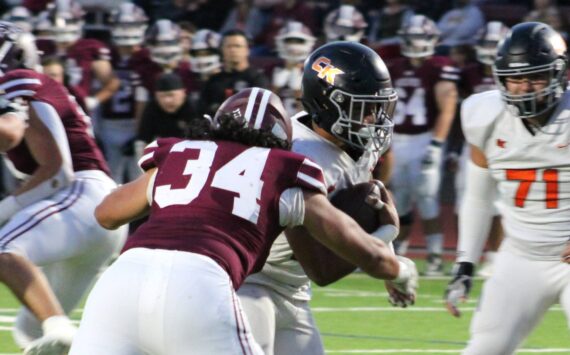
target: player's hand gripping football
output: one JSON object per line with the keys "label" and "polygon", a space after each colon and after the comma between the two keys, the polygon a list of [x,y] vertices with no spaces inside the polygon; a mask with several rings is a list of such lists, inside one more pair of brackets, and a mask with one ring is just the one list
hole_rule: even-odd
{"label": "player's hand gripping football", "polygon": [[468,298],[472,285],[472,280],[474,265],[468,262],[460,262],[455,265],[453,271],[453,278],[447,286],[444,296],[444,300],[446,304],[446,307],[449,313],[456,317],[460,317],[461,314],[458,308],[459,301],[465,302]]}
{"label": "player's hand gripping football", "polygon": [[370,181],[376,186],[366,198],[366,203],[378,211],[378,216],[380,224],[380,228],[376,232],[372,233],[377,238],[382,240],[387,244],[397,237],[399,230],[399,219],[393,199],[390,193],[381,181],[377,180]]}
{"label": "player's hand gripping football", "polygon": [[405,308],[415,304],[415,301],[419,284],[419,275],[415,263],[411,260],[402,256],[397,256],[400,263],[400,268],[404,268],[405,272],[402,277],[399,277],[395,280],[390,281],[388,280],[384,282],[389,295],[388,301],[394,306]]}

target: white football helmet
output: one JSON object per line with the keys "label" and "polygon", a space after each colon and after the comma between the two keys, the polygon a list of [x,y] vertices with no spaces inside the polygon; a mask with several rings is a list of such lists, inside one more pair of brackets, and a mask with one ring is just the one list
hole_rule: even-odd
{"label": "white football helmet", "polygon": [[110,18],[111,32],[113,42],[119,46],[135,46],[143,43],[145,34],[148,24],[148,18],[141,8],[132,3],[122,3],[117,9],[113,11]]}
{"label": "white football helmet", "polygon": [[9,10],[2,16],[2,20],[10,22],[15,24],[21,28],[26,32],[32,32],[33,28],[33,19],[32,15],[28,9],[22,6],[16,6]]}
{"label": "white football helmet", "polygon": [[289,21],[280,30],[275,38],[277,52],[280,58],[290,62],[301,62],[305,60],[311,52],[316,41],[316,39],[312,34],[309,28],[300,22],[294,21]]}
{"label": "white football helmet", "polygon": [[202,74],[208,74],[215,71],[221,67],[221,62],[219,49],[221,42],[221,37],[217,32],[207,29],[203,29],[196,32],[192,38],[190,50],[190,57],[191,71]]}
{"label": "white football helmet", "polygon": [[365,29],[368,25],[361,12],[351,5],[341,5],[341,6],[327,15],[324,25],[324,31],[328,42],[340,40],[359,42],[364,35]]}
{"label": "white football helmet", "polygon": [[414,15],[409,20],[404,23],[398,32],[401,40],[401,53],[405,56],[411,58],[418,58],[430,56],[434,54],[436,45],[439,39],[440,32],[434,21],[423,15]]}
{"label": "white football helmet", "polygon": [[483,64],[491,66],[494,63],[498,48],[499,42],[506,37],[510,30],[506,25],[499,21],[492,21],[487,23],[485,27],[479,32],[477,41],[475,47],[477,60]]}
{"label": "white football helmet", "polygon": [[179,44],[181,34],[181,30],[179,26],[171,21],[166,19],[161,19],[156,22],[149,29],[146,34],[146,42],[150,50],[151,58],[154,62],[164,65],[179,61],[182,57],[182,50]]}
{"label": "white football helmet", "polygon": [[82,37],[82,33],[84,22],[83,20],[84,12],[80,5],[73,0],[57,0],[48,6],[48,14],[47,18],[50,27],[46,30],[51,33],[51,38],[58,43],[72,43],[78,40]]}

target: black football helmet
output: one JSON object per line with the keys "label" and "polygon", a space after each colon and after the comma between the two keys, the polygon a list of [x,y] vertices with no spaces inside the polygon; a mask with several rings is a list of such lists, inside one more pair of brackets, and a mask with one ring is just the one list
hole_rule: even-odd
{"label": "black football helmet", "polygon": [[35,44],[35,37],[30,33],[24,31],[16,25],[10,22],[4,21],[0,21],[0,76],[11,70],[23,68],[34,69],[38,69],[40,61],[38,51]]}
{"label": "black football helmet", "polygon": [[314,51],[305,62],[302,83],[302,102],[305,109],[316,124],[353,148],[360,150],[371,150],[383,152],[390,146],[394,123],[392,119],[397,99],[396,90],[392,87],[390,75],[385,64],[378,54],[367,46],[355,42],[339,41],[324,45]]}
{"label": "black football helmet", "polygon": [[[514,26],[509,34],[499,47],[496,59],[493,65],[493,71],[495,79],[504,100],[518,117],[525,119],[536,117],[557,105],[566,89],[567,81],[567,68],[568,64],[566,43],[560,34],[548,25],[537,22],[526,22]],[[526,80],[539,79],[546,79],[547,83],[545,89],[521,94],[510,94],[506,87],[506,79],[518,77]]]}

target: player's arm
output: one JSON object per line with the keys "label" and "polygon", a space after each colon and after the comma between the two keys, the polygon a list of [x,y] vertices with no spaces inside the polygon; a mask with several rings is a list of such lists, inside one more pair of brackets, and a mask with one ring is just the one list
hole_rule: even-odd
{"label": "player's arm", "polygon": [[[115,75],[110,61],[106,60],[95,60],[92,64],[92,70],[95,76],[102,86],[101,88],[92,98],[96,100],[97,103],[102,103],[108,100],[117,92],[120,87],[120,81]],[[92,109],[94,108],[95,104],[88,104],[89,108]]]}
{"label": "player's arm", "polygon": [[365,272],[374,277],[384,279],[394,279],[399,276],[400,265],[396,257],[384,242],[369,235],[350,217],[334,207],[323,194],[304,191],[305,213],[303,225],[315,239],[351,264],[358,266]]}
{"label": "player's arm", "polygon": [[457,307],[458,301],[464,301],[468,296],[471,286],[471,280],[475,266],[478,262],[483,250],[492,223],[496,184],[489,171],[486,158],[483,152],[475,146],[471,144],[471,159],[467,162],[466,179],[466,187],[462,204],[459,213],[459,236],[456,265],[454,269],[454,275],[445,292],[446,305],[449,312],[456,317],[461,316]]}
{"label": "player's arm", "polygon": [[5,152],[13,148],[20,143],[23,138],[26,127],[26,122],[19,115],[12,113],[5,113],[0,115],[0,152]]}
{"label": "player's arm", "polygon": [[147,171],[135,180],[119,187],[110,193],[95,209],[95,216],[99,224],[106,229],[116,229],[122,225],[144,216],[147,214],[150,208],[148,194],[150,188],[152,188],[152,183],[156,171],[156,167]]}
{"label": "player's arm", "polygon": [[388,185],[391,178],[393,169],[394,161],[394,154],[390,148],[386,153],[384,153],[378,163],[375,167],[373,171],[373,176],[380,181]]}
{"label": "player's arm", "polygon": [[0,97],[0,152],[5,152],[13,148],[22,141],[27,125],[28,114],[19,107],[8,100]]}
{"label": "player's arm", "polygon": [[437,117],[433,131],[433,139],[443,143],[446,139],[451,128],[456,112],[458,96],[458,92],[456,84],[451,81],[443,80],[436,83],[434,87],[436,103],[438,108],[439,113]]}
{"label": "player's arm", "polygon": [[[33,102],[29,110],[28,128],[25,130],[24,139],[31,154],[37,164],[37,168],[28,179],[7,197],[0,201],[0,223],[4,223],[16,213],[23,208],[52,195],[61,189],[71,184],[73,180],[73,170],[69,151],[62,151],[63,146],[54,135],[61,136],[60,140],[65,139],[65,131],[60,120],[48,117],[44,109],[40,114],[35,111]],[[46,104],[40,102],[40,109],[45,108]],[[52,125],[49,129],[48,124]]]}

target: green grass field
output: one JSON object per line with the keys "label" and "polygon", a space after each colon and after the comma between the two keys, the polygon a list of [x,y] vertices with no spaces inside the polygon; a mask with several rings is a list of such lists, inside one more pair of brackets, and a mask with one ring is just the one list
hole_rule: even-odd
{"label": "green grass field", "polygon": [[[363,274],[356,273],[339,282],[326,288],[315,288],[312,306],[328,354],[458,354],[468,339],[468,327],[475,305],[475,300],[464,305],[464,317],[456,319],[447,314],[442,305],[441,296],[448,279],[421,279],[420,292],[416,306],[406,309],[399,309],[391,307],[386,300],[387,296],[381,282],[372,279]],[[541,324],[528,339],[519,353],[570,354],[570,336],[565,318],[560,306],[555,306],[546,316]],[[18,304],[5,288],[0,287],[0,355],[17,354],[18,350],[12,340],[10,330]],[[473,296],[478,296],[481,286],[479,279],[475,284]],[[80,319],[80,311],[73,314],[76,319]]]}

